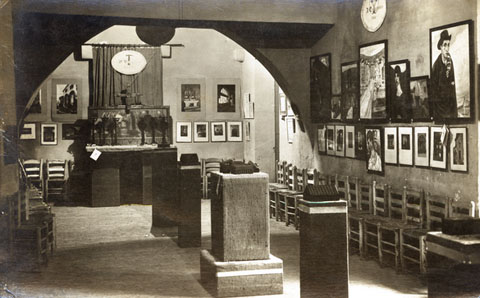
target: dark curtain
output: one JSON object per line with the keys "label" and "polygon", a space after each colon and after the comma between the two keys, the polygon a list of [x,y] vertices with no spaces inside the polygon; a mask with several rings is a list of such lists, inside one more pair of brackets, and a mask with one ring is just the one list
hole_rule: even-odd
{"label": "dark curtain", "polygon": [[[93,47],[93,71],[92,75],[93,81],[93,107],[107,107],[121,105],[121,100],[119,96],[121,90],[127,89],[129,94],[141,94],[140,98],[127,98],[127,104],[140,104],[154,106],[159,106],[163,105],[162,59],[160,47],[142,46],[127,46],[101,45]],[[134,50],[139,52],[145,57],[147,64],[143,71],[134,75],[124,75],[114,70],[111,64],[111,60],[114,55],[122,50]]]}

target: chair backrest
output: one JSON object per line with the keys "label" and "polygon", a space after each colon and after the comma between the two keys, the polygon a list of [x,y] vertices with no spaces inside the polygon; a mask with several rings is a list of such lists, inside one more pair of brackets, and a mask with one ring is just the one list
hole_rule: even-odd
{"label": "chair backrest", "polygon": [[294,186],[294,190],[301,192],[303,192],[306,186],[308,181],[307,178],[307,173],[306,169],[302,169],[295,167],[295,173],[294,177],[295,181]]}
{"label": "chair backrest", "polygon": [[389,186],[386,184],[377,183],[376,181],[373,181],[372,186],[372,196],[373,214],[379,216],[387,217],[388,215],[388,208]]}
{"label": "chair backrest", "polygon": [[43,160],[38,160],[30,159],[28,160],[24,160],[22,163],[25,170],[26,178],[31,181],[38,181],[42,179],[43,177]]}
{"label": "chair backrest", "polygon": [[407,187],[404,187],[404,192],[403,196],[404,198],[405,218],[404,218],[406,222],[416,224],[423,226],[424,218],[424,192],[425,191]]}
{"label": "chair backrest", "polygon": [[316,169],[306,169],[306,177],[307,181],[306,185],[318,185],[318,173]]}
{"label": "chair backrest", "polygon": [[449,210],[448,215],[450,217],[473,217],[475,216],[474,211],[475,213],[475,203],[472,201],[468,202],[464,201],[456,201],[452,199],[450,202]]}
{"label": "chair backrest", "polygon": [[372,185],[371,183],[367,183],[359,182],[358,187],[358,201],[357,199],[359,210],[373,212],[373,196]]}
{"label": "chair backrest", "polygon": [[347,200],[349,207],[356,210],[360,210],[359,203],[360,198],[359,191],[360,191],[359,186],[359,179],[356,177],[348,177],[347,184]]}
{"label": "chair backrest", "polygon": [[348,176],[339,175],[335,175],[335,185],[337,189],[337,190],[341,196],[341,199],[346,200],[348,200]]}
{"label": "chair backrest", "polygon": [[47,160],[46,173],[47,179],[52,180],[50,179],[61,180],[65,180],[66,178],[67,163],[66,160]]}
{"label": "chair backrest", "polygon": [[286,176],[286,168],[287,162],[285,161],[277,161],[276,164],[276,177],[275,181],[276,183],[285,184],[286,180],[285,178]]}
{"label": "chair backrest", "polygon": [[434,195],[427,193],[425,197],[425,203],[426,223],[425,228],[432,230],[440,230],[441,228],[442,219],[448,216],[449,202],[450,198],[446,196],[442,196]]}
{"label": "chair backrest", "polygon": [[207,158],[202,160],[204,172],[204,175],[208,176],[213,172],[219,172],[220,170],[220,165],[222,161],[222,159],[216,158]]}
{"label": "chair backrest", "polygon": [[402,188],[398,189],[394,187],[390,187],[388,193],[388,215],[390,218],[405,221],[406,219],[406,203],[404,200],[404,188]]}
{"label": "chair backrest", "polygon": [[318,171],[317,173],[317,178],[318,176],[317,181],[318,185],[328,185],[330,179],[328,175],[319,173]]}
{"label": "chair backrest", "polygon": [[287,164],[286,167],[285,172],[286,170],[285,181],[286,186],[287,184],[288,189],[293,190],[295,189],[295,183],[296,167],[291,164]]}

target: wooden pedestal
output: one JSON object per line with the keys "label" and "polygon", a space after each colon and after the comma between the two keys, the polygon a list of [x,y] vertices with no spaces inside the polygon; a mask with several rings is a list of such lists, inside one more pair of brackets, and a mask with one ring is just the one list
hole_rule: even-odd
{"label": "wooden pedestal", "polygon": [[182,213],[182,217],[179,223],[178,230],[178,245],[181,247],[197,247],[201,246],[201,196],[202,198],[201,189],[201,167],[199,163],[198,165],[180,166],[179,175],[179,190],[180,204],[179,208]]}
{"label": "wooden pedestal", "polygon": [[119,153],[115,153],[103,153],[93,165],[91,177],[92,181],[91,186],[91,207],[98,207],[119,206],[121,201],[120,196],[120,163],[121,157]]}

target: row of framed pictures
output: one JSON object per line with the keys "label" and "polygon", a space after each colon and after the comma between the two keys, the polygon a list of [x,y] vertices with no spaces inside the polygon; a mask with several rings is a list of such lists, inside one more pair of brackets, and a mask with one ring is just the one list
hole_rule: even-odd
{"label": "row of framed pictures", "polygon": [[451,171],[468,172],[467,127],[459,127],[434,126],[410,127],[382,127],[331,125],[318,125],[317,132],[318,153],[334,156],[354,158],[367,161],[367,170],[371,173],[384,174],[385,164],[441,169],[446,170],[448,159]]}
{"label": "row of framed pictures", "polygon": [[[45,123],[40,125],[40,131],[41,135],[40,140],[41,145],[57,145],[57,123]],[[36,123],[25,123],[21,131],[20,136],[20,140],[37,140],[36,131]],[[77,133],[77,127],[73,124],[62,124],[62,140],[74,140]]]}
{"label": "row of framed pictures", "polygon": [[327,121],[381,123],[389,122],[408,123],[415,121],[434,121],[438,123],[463,123],[474,119],[474,73],[473,20],[467,20],[430,29],[430,76],[410,77],[410,60],[388,61],[388,40],[383,40],[366,44],[359,45],[358,60],[341,64],[341,94],[332,94],[331,53],[310,57],[310,105],[312,122],[317,123]]}
{"label": "row of framed pictures", "polygon": [[192,122],[188,121],[177,121],[176,128],[176,143],[191,143],[192,141],[196,143],[217,142],[242,142],[243,140],[242,121],[226,121],[228,122],[220,121],[203,121],[193,122],[193,131],[192,128]]}

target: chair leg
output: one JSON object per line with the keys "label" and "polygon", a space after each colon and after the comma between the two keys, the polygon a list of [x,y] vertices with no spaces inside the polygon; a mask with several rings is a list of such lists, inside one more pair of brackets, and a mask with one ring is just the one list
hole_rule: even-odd
{"label": "chair leg", "polygon": [[395,242],[395,268],[398,272],[399,268],[399,236],[399,232],[397,229],[395,232],[394,230]]}
{"label": "chair leg", "polygon": [[427,260],[426,253],[427,255],[426,248],[426,238],[425,236],[421,236],[419,239],[419,245],[420,251],[419,249],[420,259],[420,270],[421,274],[426,274],[427,270]]}
{"label": "chair leg", "polygon": [[406,265],[404,257],[404,241],[403,230],[401,230],[399,231],[400,253],[400,262],[401,268],[404,272],[406,269]]}
{"label": "chair leg", "polygon": [[358,221],[359,241],[359,253],[361,257],[364,257],[365,255],[365,251],[364,236],[364,227],[361,221]]}
{"label": "chair leg", "polygon": [[280,206],[279,197],[278,193],[276,191],[275,196],[275,217],[276,221],[279,221]]}
{"label": "chair leg", "polygon": [[295,213],[294,211],[294,226],[297,231],[299,227],[298,218],[298,200],[296,197],[294,200]]}
{"label": "chair leg", "polygon": [[382,232],[380,226],[381,225],[377,225],[377,238],[378,256],[380,265],[383,265],[383,253],[382,248],[383,250],[382,243]]}

